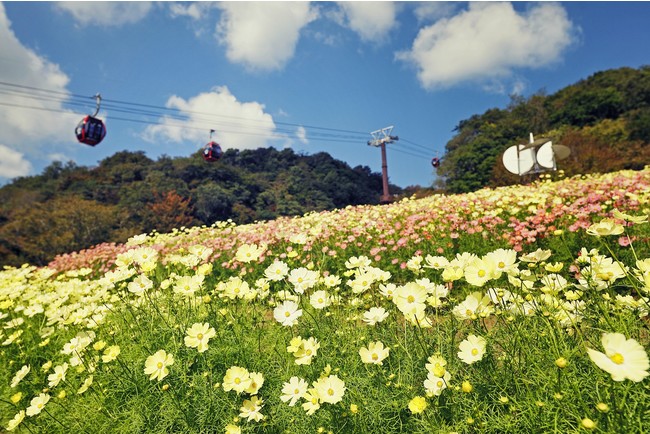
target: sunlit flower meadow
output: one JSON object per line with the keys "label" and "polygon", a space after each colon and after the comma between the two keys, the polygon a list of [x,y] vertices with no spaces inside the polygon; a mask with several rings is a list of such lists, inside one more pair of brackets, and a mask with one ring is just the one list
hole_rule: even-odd
{"label": "sunlit flower meadow", "polygon": [[107,244],[56,258],[48,267],[5,268],[0,274],[0,425],[7,431],[31,433],[489,433],[650,432],[650,364],[648,358],[650,343],[650,169],[555,180],[545,176],[531,185],[489,189],[462,195],[440,195],[381,206],[361,206],[247,225],[219,222],[210,227],[180,228],[168,234],[135,235],[124,245]]}

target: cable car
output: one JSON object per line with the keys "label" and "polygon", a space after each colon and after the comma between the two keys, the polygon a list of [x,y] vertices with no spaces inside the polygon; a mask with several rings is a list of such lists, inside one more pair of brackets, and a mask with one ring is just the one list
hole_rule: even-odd
{"label": "cable car", "polygon": [[437,169],[440,165],[440,159],[438,157],[434,157],[431,162],[432,166]]}
{"label": "cable car", "polygon": [[106,134],[106,127],[101,119],[96,118],[100,107],[101,97],[98,93],[96,96],[97,102],[97,107],[94,114],[85,116],[79,123],[75,129],[75,134],[79,142],[91,146],[95,146],[103,140]]}
{"label": "cable car", "polygon": [[218,160],[223,156],[223,152],[220,146],[217,142],[212,141],[205,145],[203,152],[203,157],[206,161],[210,162],[214,162]]}
{"label": "cable car", "polygon": [[[204,146],[203,153],[203,158],[208,162],[214,162],[218,160],[223,156],[223,152],[220,146],[217,142],[211,140],[211,141]],[[210,139],[212,138],[212,134],[216,131],[214,130],[210,130]]]}

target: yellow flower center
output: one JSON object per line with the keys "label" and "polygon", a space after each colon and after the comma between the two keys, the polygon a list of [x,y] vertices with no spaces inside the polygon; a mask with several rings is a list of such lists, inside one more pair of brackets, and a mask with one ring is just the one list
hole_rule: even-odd
{"label": "yellow flower center", "polygon": [[302,283],[303,281],[303,280],[300,276],[297,280],[298,283]]}
{"label": "yellow flower center", "polygon": [[501,262],[498,263],[498,267],[500,268],[504,268],[505,267],[505,263],[501,261]]}
{"label": "yellow flower center", "polygon": [[197,334],[197,338],[198,340],[202,340],[203,339],[203,335],[204,334],[201,333]]}
{"label": "yellow flower center", "polygon": [[443,386],[444,382],[443,384],[443,381],[439,380],[436,384],[439,388]]}
{"label": "yellow flower center", "polygon": [[318,303],[322,303],[325,301],[321,298],[319,298],[318,301]]}
{"label": "yellow flower center", "polygon": [[300,391],[297,387],[294,391],[294,395],[295,393],[296,395],[300,393]]}
{"label": "yellow flower center", "polygon": [[318,399],[316,398],[312,398],[311,401],[312,404],[314,405],[318,404]]}
{"label": "yellow flower center", "polygon": [[470,310],[468,308],[466,311],[466,315],[469,316],[470,316],[474,313]]}
{"label": "yellow flower center", "polygon": [[471,351],[471,353],[474,357],[475,356],[478,354],[478,350],[475,348],[474,347]]}
{"label": "yellow flower center", "polygon": [[291,314],[289,313],[291,312],[285,311],[284,315],[286,316],[284,317],[288,317],[286,318],[290,317]]}
{"label": "yellow flower center", "polygon": [[279,269],[278,269],[274,272],[278,275],[282,274],[282,271]]}
{"label": "yellow flower center", "polygon": [[306,354],[307,356],[311,356],[312,352],[311,348],[310,350],[309,348],[307,351],[306,349]]}
{"label": "yellow flower center", "polygon": [[241,383],[241,379],[239,378],[235,378],[234,382],[235,384],[239,384]]}
{"label": "yellow flower center", "polygon": [[483,270],[479,270],[478,272],[478,276],[480,277],[484,277],[486,274],[487,273]]}
{"label": "yellow flower center", "polygon": [[378,360],[379,357],[378,356],[376,353],[373,353],[372,356],[372,360],[376,360],[374,361]]}
{"label": "yellow flower center", "polygon": [[157,364],[157,368],[160,369],[164,368],[163,367],[163,363],[162,362],[158,362]]}
{"label": "yellow flower center", "polygon": [[331,396],[334,394],[334,390],[331,388],[330,387],[327,391],[328,395]]}
{"label": "yellow flower center", "polygon": [[43,408],[43,404],[39,403],[38,405],[37,403],[37,408],[42,409]]}
{"label": "yellow flower center", "polygon": [[410,303],[413,303],[415,300],[414,296],[410,295],[407,297],[407,301]]}
{"label": "yellow flower center", "polygon": [[619,365],[623,363],[624,361],[624,357],[619,353],[615,353],[615,354],[610,357],[610,358],[615,364]]}

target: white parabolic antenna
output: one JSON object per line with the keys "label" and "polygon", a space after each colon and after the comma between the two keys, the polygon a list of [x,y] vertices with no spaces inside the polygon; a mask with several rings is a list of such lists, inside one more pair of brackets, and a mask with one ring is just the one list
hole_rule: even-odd
{"label": "white parabolic antenna", "polygon": [[[505,167],[508,171],[514,174],[522,175],[531,170],[535,162],[534,150],[531,148],[526,149],[527,145],[516,145],[510,147],[504,152],[502,160]],[[517,152],[518,148],[520,152]]]}
{"label": "white parabolic antenna", "polygon": [[570,148],[564,145],[554,145],[552,146],[555,157],[557,160],[561,160],[567,158],[571,153]]}
{"label": "white parabolic antenna", "polygon": [[545,168],[551,169],[555,169],[555,162],[553,146],[551,141],[548,141],[539,148],[536,155],[537,163],[541,166]]}
{"label": "white parabolic antenna", "polygon": [[556,170],[556,161],[567,158],[570,154],[570,150],[567,146],[559,145],[553,145],[552,141],[544,138],[535,140],[532,133],[530,133],[530,142],[527,144],[522,144],[509,147],[504,153],[502,158],[504,166],[508,171],[514,174],[523,175],[529,172],[534,173],[544,172],[547,169]]}

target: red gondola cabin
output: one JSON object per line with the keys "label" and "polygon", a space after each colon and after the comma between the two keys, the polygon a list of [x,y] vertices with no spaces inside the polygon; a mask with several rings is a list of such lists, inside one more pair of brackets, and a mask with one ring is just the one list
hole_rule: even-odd
{"label": "red gondola cabin", "polygon": [[223,152],[220,146],[217,142],[211,141],[204,148],[203,153],[203,157],[206,161],[210,162],[214,162],[218,160],[223,156]]}
{"label": "red gondola cabin", "polygon": [[95,146],[103,140],[106,134],[106,128],[104,124],[101,120],[87,114],[79,123],[75,129],[75,133],[78,141],[90,146]]}

